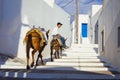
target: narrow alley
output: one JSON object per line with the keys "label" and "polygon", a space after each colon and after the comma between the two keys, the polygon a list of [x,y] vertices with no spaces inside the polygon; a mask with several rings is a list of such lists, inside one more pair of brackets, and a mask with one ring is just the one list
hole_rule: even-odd
{"label": "narrow alley", "polygon": [[[120,0],[0,0],[0,80],[85,80],[110,80],[108,79],[116,80],[120,80]],[[57,58],[60,58],[59,54],[63,54],[61,59],[55,59],[54,50],[58,54]],[[53,56],[53,61],[52,59]]]}

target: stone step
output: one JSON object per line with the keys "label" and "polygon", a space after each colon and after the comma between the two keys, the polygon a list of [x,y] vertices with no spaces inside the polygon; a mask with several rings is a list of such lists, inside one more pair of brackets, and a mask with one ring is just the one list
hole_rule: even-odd
{"label": "stone step", "polygon": [[81,47],[86,48],[94,48],[92,47],[98,48],[98,44],[88,44],[90,45],[86,44],[79,44],[81,45],[76,44],[72,44],[71,48],[83,48]]}
{"label": "stone step", "polygon": [[73,54],[77,53],[88,54],[86,53],[91,54],[89,53],[93,54],[96,54],[96,51],[92,50],[90,50],[88,51],[89,50],[85,51],[87,50],[82,49],[80,50],[76,51],[78,50],[70,50],[65,52],[68,52],[73,53]]}
{"label": "stone step", "polygon": [[77,53],[79,54],[61,54],[64,56],[74,56],[78,57],[76,56],[81,57],[99,57],[99,55],[94,54],[96,55],[90,54],[81,54]]}
{"label": "stone step", "polygon": [[[71,57],[73,56],[65,57],[67,56],[62,56],[62,59],[69,59],[74,60],[72,59],[83,60],[89,60],[87,61],[92,60],[93,60],[97,61],[101,59],[98,58],[79,58],[78,56],[76,57],[77,56],[73,57],[75,56]],[[102,59],[101,61],[103,61]]]}
{"label": "stone step", "polygon": [[110,71],[108,70],[113,71],[114,71],[114,69],[105,67],[71,67],[67,66],[69,67],[63,66],[38,66],[37,69],[46,70],[60,70],[73,71]]}
{"label": "stone step", "polygon": [[90,57],[86,56],[88,57],[84,56],[77,56],[73,55],[75,56],[70,55],[72,56],[68,55],[66,56],[61,56],[64,58],[71,58],[84,59],[100,59],[97,57]]}
{"label": "stone step", "polygon": [[54,59],[54,62],[59,62],[63,63],[61,62],[65,63],[69,62],[67,63],[74,63],[72,62],[77,63],[75,62],[84,63],[102,63],[100,62],[104,63],[105,63],[105,62],[98,59],[99,60],[89,59],[79,59],[81,60],[77,59]]}
{"label": "stone step", "polygon": [[52,62],[48,62],[47,61],[46,66],[109,66],[107,64],[101,63],[64,63]]}
{"label": "stone step", "polygon": [[[66,66],[66,65],[70,66],[76,66],[77,65],[78,67],[79,63],[83,63],[81,64],[83,65],[87,63],[91,63],[89,64],[94,63],[100,63],[101,65],[101,62],[104,62],[98,59],[79,59],[81,60],[74,58],[70,58],[66,57],[62,59],[54,59],[55,62],[51,62],[47,62],[48,65],[50,63],[51,65],[54,64],[55,66],[56,63],[60,63],[57,65],[61,65],[62,63],[62,66]],[[3,63],[5,62],[0,62],[1,66],[1,67],[5,65],[8,66],[6,65],[11,66],[13,65],[14,66],[25,66],[25,64],[17,63],[13,62],[9,62]],[[65,64],[65,65],[64,65],[64,64]]]}
{"label": "stone step", "polygon": [[75,56],[73,55],[77,56],[76,55],[81,56],[85,56],[88,57],[86,56],[91,57],[95,57],[99,56],[99,54],[93,53],[73,53],[75,52],[71,53],[65,53],[63,52],[64,55],[71,55]]}
{"label": "stone step", "polygon": [[[95,61],[103,61],[103,60],[98,58],[96,59],[92,58],[94,59],[90,58],[86,58],[88,59],[84,58],[86,59],[82,58],[81,59],[78,57],[66,57],[62,56],[62,59],[65,60],[83,60],[92,61],[90,60]],[[58,58],[58,60],[59,60],[59,59]]]}
{"label": "stone step", "polygon": [[72,56],[76,55],[74,56],[78,55],[81,56],[85,56],[88,57],[86,56],[91,57],[95,57],[99,56],[99,54],[93,53],[73,53],[75,52],[71,53],[65,53],[63,52],[64,55],[74,55]]}
{"label": "stone step", "polygon": [[18,63],[14,62],[0,62],[0,65],[24,65],[26,64],[22,64],[17,62]]}
{"label": "stone step", "polygon": [[[76,70],[89,71],[101,71],[114,70],[112,68],[108,68],[103,66],[83,66],[69,65],[48,65],[44,66],[40,66],[34,67],[37,69],[51,70]],[[1,68],[2,69],[26,69],[26,66],[22,66],[10,65],[1,65],[0,69]],[[33,68],[33,69],[34,69],[35,68]]]}
{"label": "stone step", "polygon": [[26,69],[26,66],[24,65],[25,66],[21,65],[0,65],[0,68],[3,69]]}
{"label": "stone step", "polygon": [[48,66],[49,65],[62,66],[104,66],[108,64],[100,63],[63,63],[51,62],[47,62],[46,65]]}

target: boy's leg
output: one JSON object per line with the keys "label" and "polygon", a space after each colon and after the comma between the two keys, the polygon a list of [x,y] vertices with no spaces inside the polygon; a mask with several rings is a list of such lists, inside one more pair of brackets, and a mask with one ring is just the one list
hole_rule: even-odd
{"label": "boy's leg", "polygon": [[66,46],[65,39],[64,37],[61,37],[62,45],[63,43],[63,48],[67,47]]}

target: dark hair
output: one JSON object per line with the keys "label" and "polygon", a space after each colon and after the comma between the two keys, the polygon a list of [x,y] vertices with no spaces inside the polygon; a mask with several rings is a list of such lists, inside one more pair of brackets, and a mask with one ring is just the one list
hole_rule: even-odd
{"label": "dark hair", "polygon": [[64,25],[62,23],[58,22],[57,25]]}

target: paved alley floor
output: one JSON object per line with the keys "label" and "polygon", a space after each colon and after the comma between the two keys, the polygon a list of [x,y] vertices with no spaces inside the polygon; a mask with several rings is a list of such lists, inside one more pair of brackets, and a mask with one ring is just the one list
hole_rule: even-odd
{"label": "paved alley floor", "polygon": [[9,62],[5,64],[0,66],[1,67],[0,72],[1,79],[6,80],[10,79],[13,80],[45,80],[43,79],[48,80],[80,80],[85,79],[89,80],[98,79],[120,79],[120,74],[116,69],[112,67],[101,58],[97,52],[98,52],[98,47],[99,46],[90,44],[88,45],[79,45],[81,46],[76,45],[72,45],[72,47],[68,49],[63,52],[63,56],[62,59],[54,59],[54,62],[47,61],[45,66],[41,66],[41,65],[35,68],[30,70],[26,70],[25,67],[25,65],[16,63]]}

